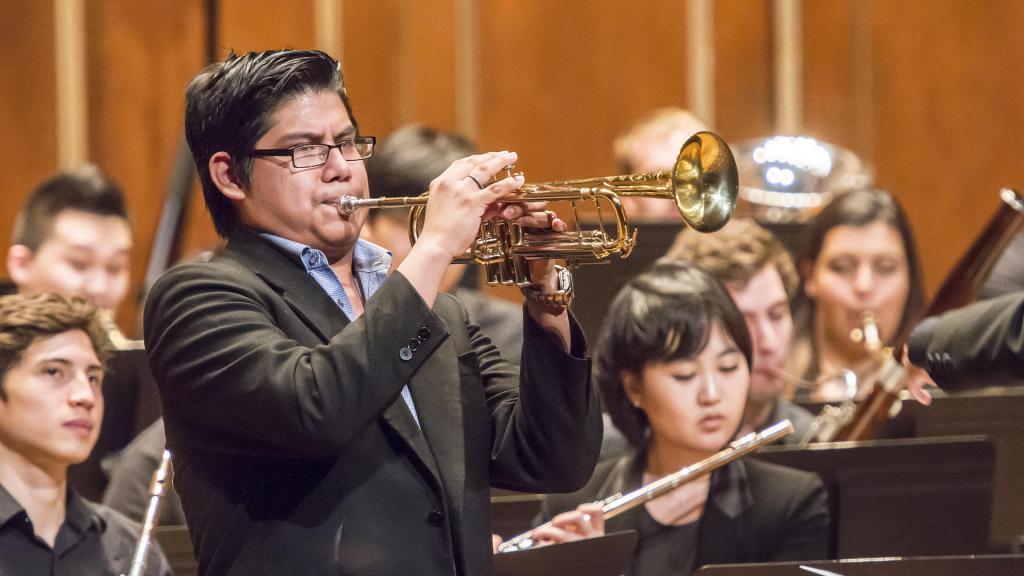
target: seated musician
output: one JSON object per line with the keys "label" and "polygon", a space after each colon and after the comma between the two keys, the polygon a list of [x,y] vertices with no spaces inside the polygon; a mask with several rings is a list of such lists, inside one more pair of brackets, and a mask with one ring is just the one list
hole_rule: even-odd
{"label": "seated musician", "polygon": [[[622,174],[644,173],[673,168],[682,144],[694,133],[708,129],[704,123],[691,112],[677,107],[663,107],[650,112],[638,120],[614,141],[614,154]],[[678,222],[679,215],[674,203],[655,198],[635,197],[623,197],[622,203],[633,222]]]}
{"label": "seated musician", "polygon": [[617,461],[600,465],[588,485],[577,494],[548,496],[543,506],[543,515],[555,518],[551,527],[535,529],[534,538],[562,542],[630,528],[640,534],[631,572],[637,576],[688,574],[704,564],[823,559],[830,553],[830,533],[826,491],[814,474],[759,462],[747,457],[605,522],[597,504],[587,504],[560,514],[564,510],[620,492],[626,493],[725,449],[741,425],[750,380],[751,340],[743,317],[723,287],[704,271],[688,263],[663,262],[630,281],[613,300],[595,356],[595,374],[608,410],[631,444],[632,452]]}
{"label": "seated musician", "polygon": [[95,167],[88,165],[77,169],[60,173],[40,184],[32,193],[17,217],[12,245],[6,255],[7,271],[18,292],[25,294],[48,292],[79,296],[106,310],[115,311],[128,293],[132,236],[122,195],[117,185]]}
{"label": "seated musician", "polygon": [[[457,133],[440,131],[423,125],[411,124],[398,129],[377,146],[372,157],[367,160],[367,172],[371,197],[417,196],[428,189],[431,181],[438,176],[454,161],[475,153],[474,145],[465,137]],[[520,306],[505,300],[488,296],[479,290],[465,286],[463,282],[468,265],[451,265],[445,275],[439,290],[455,295],[467,310],[470,320],[478,325],[509,361],[518,364],[522,345],[522,310]],[[397,269],[411,249],[408,227],[408,210],[373,210],[368,213],[361,237],[390,251],[392,255],[392,269]],[[475,274],[477,269],[469,269],[470,274]]]}
{"label": "seated musician", "polygon": [[[84,500],[68,485],[67,468],[86,459],[97,440],[104,407],[101,388],[109,343],[93,306],[78,298],[69,300],[54,294],[31,295],[14,295],[0,298],[0,574],[26,576],[68,574],[120,574],[128,572],[141,527],[110,509]],[[170,575],[168,564],[159,548],[151,548],[146,575]]]}
{"label": "seated musician", "polygon": [[[918,319],[923,306],[923,284],[912,234],[904,212],[894,197],[879,189],[861,189],[837,197],[809,222],[805,238],[805,250],[797,265],[803,281],[803,291],[794,299],[794,315],[797,335],[786,371],[804,380],[804,388],[793,392],[797,400],[840,401],[848,398],[847,382],[840,378],[829,378],[845,369],[857,371],[869,358],[870,354],[864,343],[851,338],[852,332],[863,327],[863,316],[867,311],[873,314],[882,344],[891,345],[902,338]],[[873,381],[862,372],[856,397],[864,397]]]}
{"label": "seated musician", "polygon": [[753,357],[748,398],[740,434],[756,431],[783,419],[790,419],[796,431],[781,442],[797,444],[809,431],[814,415],[782,397],[787,379],[784,369],[793,335],[793,322],[789,300],[798,289],[798,279],[794,265],[785,247],[768,231],[749,219],[733,219],[723,229],[711,234],[702,234],[687,230],[681,232],[665,259],[690,261],[708,272],[724,285],[744,317],[752,339]]}

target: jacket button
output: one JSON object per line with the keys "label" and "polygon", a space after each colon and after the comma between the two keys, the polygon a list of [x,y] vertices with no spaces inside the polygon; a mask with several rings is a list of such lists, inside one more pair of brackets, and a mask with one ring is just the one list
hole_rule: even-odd
{"label": "jacket button", "polygon": [[408,348],[413,351],[417,350],[420,344],[420,340],[413,338],[415,339],[410,339],[409,343],[408,344]]}
{"label": "jacket button", "polygon": [[442,522],[443,517],[442,513],[436,510],[431,510],[427,515],[426,519],[431,525],[436,526],[440,526]]}
{"label": "jacket button", "polygon": [[408,361],[412,358],[413,354],[412,350],[407,346],[400,349],[399,356],[402,361]]}
{"label": "jacket button", "polygon": [[431,333],[429,329],[425,327],[421,327],[417,334],[417,337],[421,342],[429,339]]}

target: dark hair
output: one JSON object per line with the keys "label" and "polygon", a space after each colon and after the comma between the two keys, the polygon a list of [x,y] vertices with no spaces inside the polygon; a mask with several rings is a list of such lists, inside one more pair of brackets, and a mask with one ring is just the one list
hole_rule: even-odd
{"label": "dark hair", "polygon": [[787,295],[792,298],[799,288],[799,278],[789,252],[773,234],[750,219],[735,218],[718,231],[710,233],[700,233],[693,230],[685,229],[679,233],[673,245],[664,258],[670,260],[686,260],[694,263],[710,273],[722,283],[727,284],[735,282],[744,285],[768,265],[774,265],[780,276]]}
{"label": "dark hair", "polygon": [[697,266],[686,262],[663,261],[628,282],[615,297],[604,320],[595,353],[594,378],[600,388],[606,408],[614,423],[634,447],[642,448],[646,438],[649,424],[645,413],[632,405],[623,388],[623,373],[640,374],[647,363],[666,362],[695,357],[706,346],[715,322],[719,323],[752,367],[752,343],[744,317],[719,281]]}
{"label": "dark hair", "polygon": [[54,222],[59,214],[66,211],[79,211],[95,215],[128,218],[122,193],[117,184],[95,166],[88,164],[75,169],[59,173],[43,182],[32,192],[19,214],[14,228],[13,243],[23,245],[35,252],[49,238],[53,231]]}
{"label": "dark hair", "polygon": [[[427,190],[432,180],[439,176],[454,161],[474,153],[476,148],[469,139],[455,132],[446,132],[418,124],[409,124],[395,131],[378,146],[373,156],[365,161],[371,197],[387,197],[418,196]],[[367,216],[371,221],[383,213],[399,213],[391,211],[371,210]]]}
{"label": "dark hair", "polygon": [[340,96],[354,128],[358,129],[345,88],[343,76],[338,62],[322,51],[276,51],[253,52],[238,56],[232,53],[223,61],[208,66],[191,81],[186,92],[185,130],[188,143],[200,177],[205,201],[218,234],[227,237],[237,226],[237,217],[232,204],[213,183],[209,170],[209,160],[216,152],[225,151],[231,156],[233,176],[243,188],[249,185],[252,158],[251,153],[255,144],[272,126],[272,116],[282,102],[298,94],[331,91]]}
{"label": "dark hair", "polygon": [[38,339],[50,337],[73,330],[82,330],[89,338],[100,361],[105,363],[110,351],[110,344],[97,308],[80,297],[65,297],[51,292],[32,295],[19,294],[0,297],[0,399],[7,400],[3,382],[9,370],[20,362],[23,352]]}
{"label": "dark hair", "polygon": [[[808,266],[813,266],[819,257],[828,232],[839,226],[863,227],[876,222],[882,222],[894,228],[901,237],[909,271],[909,288],[900,322],[894,338],[898,340],[905,336],[922,312],[924,304],[924,288],[916,248],[911,229],[904,210],[890,193],[876,188],[866,188],[845,193],[835,198],[808,223],[800,263],[801,271],[805,273]],[[797,332],[810,336],[812,344],[816,306],[814,301],[801,291],[794,300],[795,325],[800,327]],[[808,366],[809,371],[816,372],[816,366]],[[811,363],[817,362],[812,353]]]}

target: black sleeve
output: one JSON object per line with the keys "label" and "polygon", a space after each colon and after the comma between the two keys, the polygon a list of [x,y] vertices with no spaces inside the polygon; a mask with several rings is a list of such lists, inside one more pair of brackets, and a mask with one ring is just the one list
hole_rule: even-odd
{"label": "black sleeve", "polygon": [[915,328],[908,342],[908,356],[911,362],[925,369],[938,385],[947,390],[965,389],[1020,381],[1024,375],[1024,293],[1016,293],[970,305],[924,321]]}
{"label": "black sleeve", "polygon": [[[302,324],[276,293],[265,287],[252,273],[237,266],[200,264],[175,267],[158,281],[145,304],[145,329],[147,353],[161,392],[168,436],[180,446],[230,454],[315,458],[342,452],[362,430],[397,399],[404,384],[448,334],[443,325],[401,273],[394,273],[367,302],[364,314],[322,344],[302,343],[292,337]],[[433,335],[410,361],[399,361],[397,353],[422,326]]]}

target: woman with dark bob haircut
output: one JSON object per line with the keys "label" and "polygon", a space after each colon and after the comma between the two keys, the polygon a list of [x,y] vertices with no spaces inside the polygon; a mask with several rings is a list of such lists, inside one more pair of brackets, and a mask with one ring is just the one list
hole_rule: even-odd
{"label": "woman with dark bob haircut", "polygon": [[725,449],[740,426],[749,386],[752,350],[746,323],[722,285],[697,266],[680,262],[663,262],[629,282],[616,297],[605,320],[596,352],[595,375],[613,422],[627,437],[632,449],[620,459],[601,463],[586,488],[572,495],[549,495],[542,508],[545,519],[554,516],[551,526],[534,530],[536,540],[560,542],[602,535],[606,531],[635,530],[640,534],[631,572],[637,576],[688,574],[704,564],[824,559],[829,553],[829,519],[825,490],[816,475],[752,460],[739,460],[604,523],[599,504],[577,504],[631,491]]}
{"label": "woman with dark bob haircut", "polygon": [[886,345],[897,344],[920,318],[924,302],[923,284],[914,240],[904,211],[893,196],[882,190],[871,188],[849,192],[834,198],[808,225],[803,252],[798,264],[804,291],[794,299],[796,334],[787,371],[795,377],[815,384],[794,394],[798,397],[818,401],[841,401],[853,393],[842,378],[828,378],[846,369],[852,369],[861,376],[856,396],[863,397],[872,387],[870,354],[864,344],[853,340],[850,333],[862,327],[865,313],[871,312],[877,324],[881,341]]}

